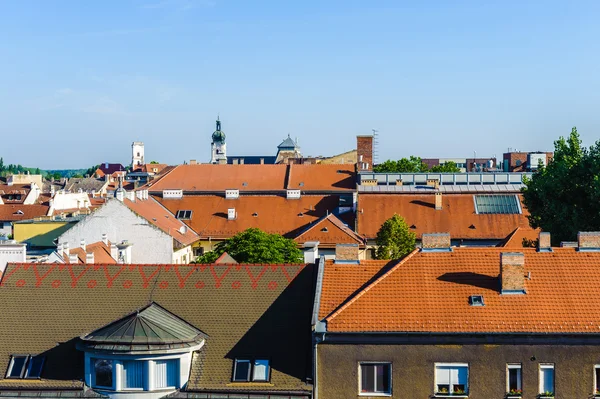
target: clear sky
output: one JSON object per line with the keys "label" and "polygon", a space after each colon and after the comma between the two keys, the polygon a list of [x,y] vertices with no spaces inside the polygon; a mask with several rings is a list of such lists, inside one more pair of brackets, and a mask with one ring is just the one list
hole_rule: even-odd
{"label": "clear sky", "polygon": [[130,163],[131,142],[138,139],[146,144],[146,159],[175,164],[191,159],[208,162],[215,117],[220,113],[230,155],[275,155],[276,147],[288,134],[297,137],[305,155],[331,155],[355,148],[355,135],[380,130],[379,160],[414,155],[430,157],[498,156],[509,147],[525,150],[551,150],[553,141],[576,125],[587,146],[600,136],[600,1],[329,0],[104,0],[100,1],[0,0],[0,154],[6,162],[46,168],[84,168],[104,161]]}

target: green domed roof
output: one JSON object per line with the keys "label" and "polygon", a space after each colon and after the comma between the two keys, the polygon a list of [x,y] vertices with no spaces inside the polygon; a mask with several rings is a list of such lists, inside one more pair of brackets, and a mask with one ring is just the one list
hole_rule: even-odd
{"label": "green domed roof", "polygon": [[225,135],[223,131],[221,131],[221,124],[219,119],[217,119],[216,124],[216,129],[214,133],[212,134],[212,138],[213,142],[221,142],[221,143],[225,142]]}

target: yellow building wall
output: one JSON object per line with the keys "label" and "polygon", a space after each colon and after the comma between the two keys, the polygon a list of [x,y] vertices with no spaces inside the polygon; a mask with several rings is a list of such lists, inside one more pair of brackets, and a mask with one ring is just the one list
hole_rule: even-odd
{"label": "yellow building wall", "polygon": [[75,223],[63,222],[41,223],[15,223],[13,226],[14,239],[18,242],[25,242],[31,246],[48,247],[56,246],[53,241],[70,228],[75,225]]}

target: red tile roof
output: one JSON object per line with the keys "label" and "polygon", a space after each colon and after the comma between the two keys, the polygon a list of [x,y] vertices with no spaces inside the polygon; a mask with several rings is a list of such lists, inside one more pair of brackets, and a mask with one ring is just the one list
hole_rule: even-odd
{"label": "red tile roof", "polygon": [[227,189],[237,189],[241,191],[282,191],[288,189],[300,189],[304,191],[346,191],[356,189],[354,165],[258,165],[198,164],[196,165],[180,165],[158,181],[153,182],[150,186],[149,191],[157,193],[166,189],[180,189],[193,192],[223,192]]}
{"label": "red tile roof", "polygon": [[435,232],[449,232],[453,239],[504,239],[518,227],[528,227],[527,211],[522,204],[523,214],[475,214],[473,194],[446,194],[442,195],[443,210],[435,210],[435,202],[434,195],[412,194],[359,194],[357,209],[357,232],[370,239],[374,239],[382,224],[396,213],[404,218],[409,226],[414,226],[412,230],[420,240],[422,233]]}
{"label": "red tile roof", "polygon": [[[458,332],[593,333],[600,333],[600,298],[597,294],[597,288],[600,283],[600,252],[579,252],[573,248],[555,248],[553,253],[541,253],[532,248],[523,248],[526,273],[531,273],[531,279],[525,279],[526,295],[500,295],[499,290],[500,254],[509,251],[501,248],[472,248],[456,248],[451,252],[428,253],[415,251],[355,295],[326,319],[328,331],[337,332],[393,332]],[[338,272],[326,269],[336,266],[329,264],[326,268],[323,286],[324,296],[331,286],[356,286],[347,272]],[[469,306],[470,295],[483,295],[485,306]],[[327,304],[320,314],[325,314],[332,306]]]}
{"label": "red tile roof", "polygon": [[[116,260],[112,257],[110,251],[110,247],[103,242],[100,241],[86,245],[86,250],[84,251],[82,247],[73,248],[69,250],[69,254],[77,254],[78,258],[78,263],[86,264],[86,253],[94,253],[94,263],[103,264],[117,264]],[[65,260],[65,263],[70,263],[69,257],[63,255],[63,259]]]}
{"label": "red tile roof", "polygon": [[[330,213],[309,226],[293,239],[299,243],[304,243],[308,241],[318,241],[321,247],[335,247],[336,244],[358,244],[364,246],[365,240],[355,232],[341,220],[333,214]],[[348,218],[353,220],[353,217]],[[353,213],[349,213],[353,216]]]}
{"label": "red tile roof", "polygon": [[[258,228],[268,233],[276,233],[293,237],[311,223],[326,215],[329,210],[330,214],[339,204],[339,195],[305,195],[298,199],[287,199],[283,196],[269,195],[243,195],[236,199],[226,199],[222,196],[212,195],[186,195],[181,199],[165,199],[158,197],[153,197],[172,213],[176,215],[179,210],[192,210],[191,220],[183,221],[203,238],[221,239],[230,237],[249,228]],[[238,217],[234,220],[228,220],[228,208],[235,208]]]}
{"label": "red tile roof", "polygon": [[124,166],[118,163],[112,164],[114,163],[102,163],[95,172],[96,176],[98,177],[102,177],[108,174],[112,175],[115,172],[121,171],[125,171],[125,170]]}
{"label": "red tile roof", "polygon": [[518,227],[503,240],[497,247],[509,248],[517,250],[523,248],[523,240],[525,239],[530,241],[534,241],[538,239],[540,229],[533,229],[529,227]]}
{"label": "red tile roof", "polygon": [[154,173],[160,174],[168,165],[166,164],[145,164],[141,165],[136,165],[136,166],[133,170],[133,172],[137,172]]}
{"label": "red tile roof", "polygon": [[[49,206],[45,205],[28,205],[20,204],[16,205],[12,204],[5,204],[0,206],[0,221],[8,221],[12,222],[16,221],[32,219],[36,217],[46,216],[49,210]],[[22,214],[19,213],[20,210]]]}
{"label": "red tile roof", "polygon": [[126,199],[122,202],[131,210],[148,221],[152,224],[171,236],[177,241],[183,245],[189,245],[200,239],[199,236],[171,213],[158,202],[151,198],[144,200],[137,199],[133,201]]}

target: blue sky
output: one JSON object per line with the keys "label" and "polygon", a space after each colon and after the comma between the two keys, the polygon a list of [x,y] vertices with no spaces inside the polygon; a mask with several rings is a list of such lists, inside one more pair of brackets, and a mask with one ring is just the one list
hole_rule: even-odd
{"label": "blue sky", "polygon": [[355,135],[369,133],[373,127],[380,131],[379,160],[414,155],[425,157],[482,156],[500,155],[509,147],[525,150],[551,150],[553,141],[576,125],[587,146],[600,136],[600,100],[600,1],[539,1],[263,0],[106,0],[100,1],[0,0],[0,154],[6,162],[49,168],[80,168],[106,161],[129,163],[131,141],[145,141],[147,159],[173,164],[192,159],[208,162],[215,117],[220,112],[230,155],[274,155],[277,146],[288,134],[298,138],[305,155],[329,155],[355,148]]}

